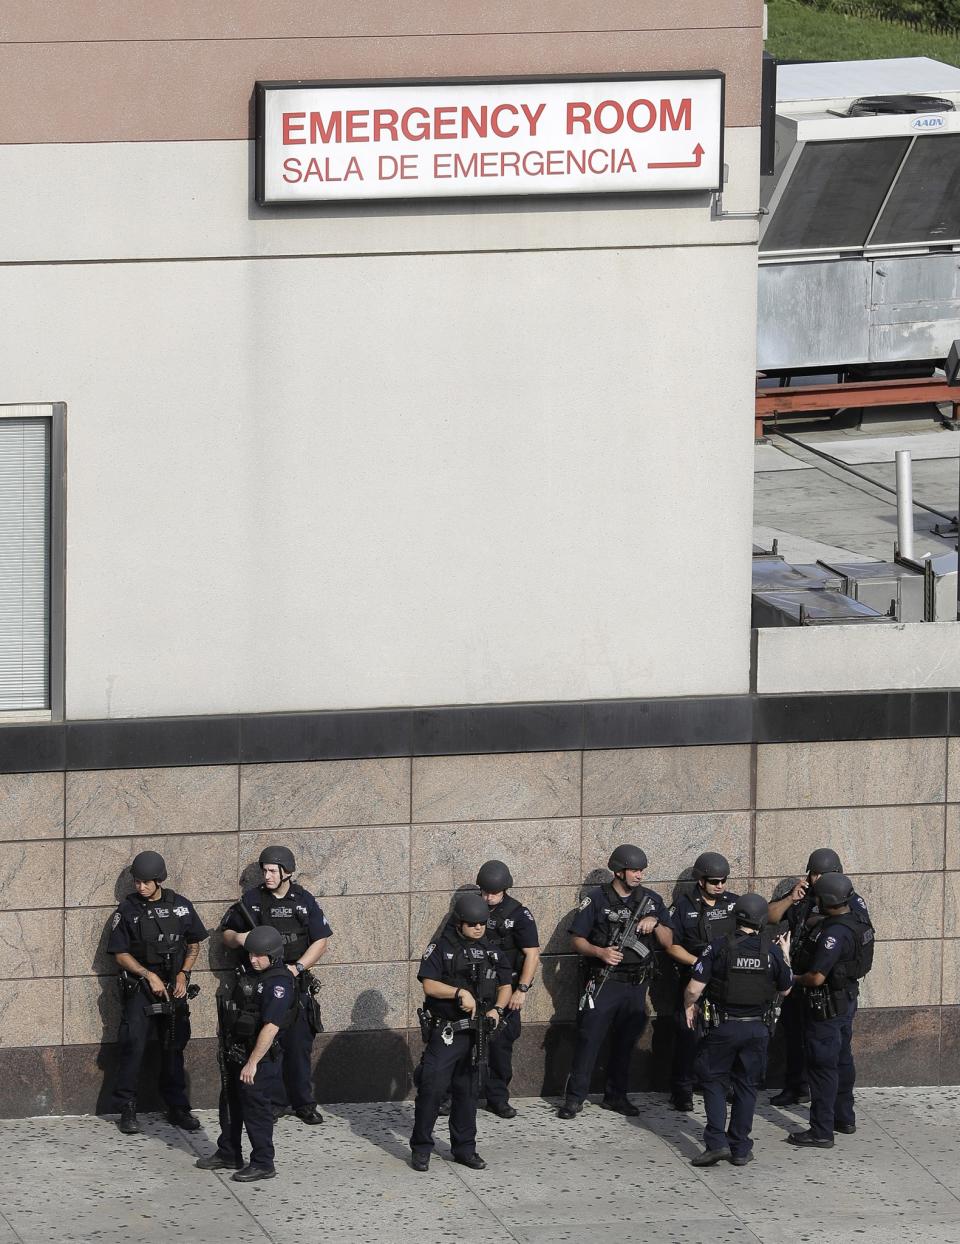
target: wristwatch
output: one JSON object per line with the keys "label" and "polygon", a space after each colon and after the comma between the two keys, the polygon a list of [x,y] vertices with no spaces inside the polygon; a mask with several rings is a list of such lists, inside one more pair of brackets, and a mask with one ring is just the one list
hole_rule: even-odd
{"label": "wristwatch", "polygon": [[525,994],[531,989],[532,985],[530,984],[519,983],[516,987],[518,991]]}
{"label": "wristwatch", "polygon": [[297,961],[294,966],[297,970],[298,975],[306,971],[305,965],[301,961]]}
{"label": "wristwatch", "polygon": [[181,969],[182,974],[184,975],[189,984],[191,977],[191,970]]}

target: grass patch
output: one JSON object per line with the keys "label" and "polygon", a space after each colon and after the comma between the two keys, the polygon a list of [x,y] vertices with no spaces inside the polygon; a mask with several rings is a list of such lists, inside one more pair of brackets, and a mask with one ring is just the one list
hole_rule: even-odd
{"label": "grass patch", "polygon": [[812,61],[833,61],[925,56],[960,67],[960,37],[933,35],[867,17],[857,17],[810,7],[799,0],[769,0],[766,50],[779,60]]}

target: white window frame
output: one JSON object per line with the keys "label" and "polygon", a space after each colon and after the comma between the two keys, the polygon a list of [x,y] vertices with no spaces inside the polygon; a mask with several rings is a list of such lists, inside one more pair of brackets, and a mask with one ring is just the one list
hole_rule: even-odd
{"label": "white window frame", "polygon": [[50,424],[50,464],[49,561],[47,569],[49,590],[48,675],[48,708],[37,710],[0,710],[0,725],[26,722],[63,720],[65,707],[65,578],[66,458],[66,404],[61,402],[47,403],[0,404],[0,419],[47,419]]}

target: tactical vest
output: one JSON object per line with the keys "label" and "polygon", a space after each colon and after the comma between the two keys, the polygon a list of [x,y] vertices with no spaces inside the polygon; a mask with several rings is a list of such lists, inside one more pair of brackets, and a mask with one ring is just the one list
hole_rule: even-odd
{"label": "tactical vest", "polygon": [[870,971],[873,963],[875,932],[871,924],[863,921],[851,912],[843,915],[824,918],[823,936],[828,936],[827,930],[837,925],[841,925],[849,930],[853,937],[855,948],[853,956],[849,958],[841,958],[834,966],[825,982],[831,992],[838,992],[854,985]]}
{"label": "tactical vest", "polygon": [[[624,922],[620,913],[628,914],[635,924],[647,916],[655,914],[655,902],[652,894],[639,887],[640,893],[633,899],[624,899],[613,889],[612,882],[599,887],[607,901],[607,909],[613,916],[602,917],[600,924],[595,924],[587,939],[591,944],[604,947],[612,945],[619,937]],[[638,936],[639,945],[647,950],[647,954],[630,952],[635,956],[628,961],[627,957],[613,972],[648,963],[657,945],[655,933]]]}
{"label": "tactical vest", "polygon": [[695,900],[698,910],[698,916],[695,928],[696,942],[694,943],[690,930],[681,922],[683,937],[682,946],[688,951],[699,956],[712,941],[727,937],[736,931],[735,913],[728,900],[719,899],[711,908],[698,894]]}
{"label": "tactical vest", "polygon": [[[231,1041],[251,1050],[262,1025],[260,1016],[262,991],[257,988],[262,983],[263,989],[271,988],[274,980],[285,979],[293,985],[293,978],[285,966],[274,964],[261,973],[240,972],[226,1010],[229,1017],[228,1034]],[[291,991],[291,1004],[286,1014],[277,1026],[281,1031],[290,1027],[294,1020],[297,1002],[297,992],[294,987]]]}
{"label": "tactical vest", "polygon": [[[492,947],[478,942],[464,942],[457,933],[452,933],[443,937],[440,944],[443,967],[443,983],[467,990],[476,998],[482,1009],[489,1009],[495,1001],[498,988],[497,970],[489,955]],[[440,999],[428,998],[425,1004],[430,1013],[443,1018],[462,1018],[463,1014],[453,999]],[[452,951],[452,960],[446,957],[447,953]]]}
{"label": "tactical vest", "polygon": [[[817,945],[812,936],[821,928],[826,917],[820,916],[818,922],[810,927],[806,928],[806,920],[812,915],[818,914],[814,909],[816,904],[808,899],[804,899],[805,909],[797,926],[797,932],[794,936],[791,948],[791,966],[795,974],[802,975],[811,969]],[[873,925],[852,910],[848,914],[853,923],[850,927],[858,942],[861,931],[868,928],[873,935]],[[872,967],[872,935],[871,937],[870,963]]]}
{"label": "tactical vest", "polygon": [[511,896],[507,895],[488,919],[486,937],[501,954],[516,974],[522,969],[524,958],[523,949],[517,945],[515,930],[516,915],[523,910],[523,905]]}
{"label": "tactical vest", "polygon": [[765,930],[759,936],[759,949],[745,948],[744,943],[751,935],[729,935],[725,942],[725,953],[719,956],[707,987],[707,997],[722,1007],[755,1007],[761,1010],[771,1002],[779,991],[770,973],[770,948],[773,940]]}
{"label": "tactical vest", "polygon": [[283,938],[283,958],[285,963],[296,963],[306,951],[310,944],[309,930],[296,913],[297,896],[291,887],[285,898],[279,898],[261,886],[259,921],[260,925],[268,925],[280,932]]}
{"label": "tactical vest", "polygon": [[179,905],[177,896],[164,892],[162,898],[156,902],[135,901],[135,907],[139,915],[131,942],[131,953],[143,966],[171,981],[181,969],[186,955],[186,950],[180,917],[174,914],[174,907]]}

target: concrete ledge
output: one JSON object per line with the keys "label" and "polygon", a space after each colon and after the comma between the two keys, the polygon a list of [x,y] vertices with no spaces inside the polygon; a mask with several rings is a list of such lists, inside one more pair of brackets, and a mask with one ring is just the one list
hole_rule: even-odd
{"label": "concrete ledge", "polygon": [[754,630],[756,689],[758,694],[892,690],[954,687],[960,685],[960,623],[907,623],[899,624],[765,628]]}

